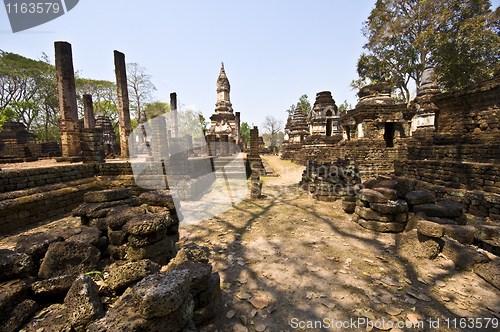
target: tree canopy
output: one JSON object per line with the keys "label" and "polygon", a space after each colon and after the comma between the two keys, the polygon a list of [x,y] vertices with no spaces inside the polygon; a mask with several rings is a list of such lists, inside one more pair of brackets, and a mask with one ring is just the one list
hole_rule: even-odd
{"label": "tree canopy", "polygon": [[[301,95],[298,102],[299,103],[301,107],[303,112],[308,116],[311,110],[311,105],[308,99],[308,95],[306,94]],[[294,104],[292,104],[287,111],[288,113],[293,115],[294,114],[296,109],[296,105]]]}
{"label": "tree canopy", "polygon": [[58,125],[58,108],[57,93],[55,75],[55,67],[48,62],[47,56],[43,53],[40,60],[35,60],[27,58],[17,54],[6,52],[0,50],[0,124],[6,121],[18,121],[24,124],[28,130],[34,132],[39,139],[50,140],[58,140],[58,128],[51,131],[51,127]]}
{"label": "tree canopy", "polygon": [[95,116],[102,115],[108,116],[113,123],[117,123],[118,119],[117,102],[117,96],[116,83],[104,80],[97,80],[82,78],[75,78],[77,97],[79,112],[79,117],[83,117],[83,95],[88,94],[92,96]]}
{"label": "tree canopy", "polygon": [[153,97],[153,93],[156,89],[151,80],[152,76],[146,73],[146,68],[142,67],[136,63],[127,63],[127,76],[130,105],[131,110],[134,112],[136,117],[138,118],[139,114],[143,109],[147,103],[151,101]]}
{"label": "tree canopy", "polygon": [[266,116],[263,124],[262,125],[263,128],[265,133],[269,135],[269,142],[268,146],[277,146],[279,145],[278,134],[282,129],[283,124],[282,121],[268,115],[269,116]]}
{"label": "tree canopy", "polygon": [[470,83],[486,79],[498,68],[500,56],[500,10],[492,11],[490,0],[378,0],[363,27],[362,31],[367,40],[364,48],[367,52],[362,54],[358,60],[357,67],[359,78],[350,85],[355,89],[372,82],[388,81],[396,88],[406,102],[410,100],[409,84],[412,80],[418,88],[422,71],[428,65],[435,65],[438,81],[445,90],[461,88]]}
{"label": "tree canopy", "polygon": [[152,119],[155,117],[165,113],[170,112],[170,107],[168,103],[157,101],[149,103],[144,107],[144,109],[145,113],[148,120]]}

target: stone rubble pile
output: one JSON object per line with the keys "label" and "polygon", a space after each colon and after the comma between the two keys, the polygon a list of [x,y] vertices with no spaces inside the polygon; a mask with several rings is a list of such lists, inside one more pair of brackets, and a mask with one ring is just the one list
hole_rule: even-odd
{"label": "stone rubble pile", "polygon": [[408,215],[410,212],[418,215],[422,218],[431,221],[442,224],[464,224],[466,219],[463,213],[462,205],[455,201],[444,199],[437,201],[435,195],[430,191],[426,189],[420,190],[416,187],[416,181],[399,177],[391,176],[392,177],[382,176],[375,179],[366,181],[363,185],[364,189],[358,190],[354,205],[354,198],[350,198],[350,202],[345,202],[342,207],[346,213],[355,213],[353,220],[365,228],[382,232],[402,232],[406,227],[408,220]]}
{"label": "stone rubble pile", "polygon": [[312,197],[321,201],[334,201],[341,197],[347,202],[351,202],[355,192],[358,190],[361,183],[361,178],[358,170],[353,160],[348,158],[344,159],[339,159],[335,162],[322,162],[308,161],[307,166],[302,175],[302,179],[300,185],[303,190],[310,193]]}
{"label": "stone rubble pile", "polygon": [[[150,274],[126,290],[104,317],[96,321],[89,326],[87,332],[148,331],[186,331],[197,331],[195,326],[205,322],[216,315],[221,299],[220,276],[216,273],[212,273],[212,268],[208,261],[208,249],[191,244],[179,250],[177,256],[166,266],[159,271]],[[115,275],[126,276],[129,268],[116,271]]]}
{"label": "stone rubble pile", "polygon": [[221,298],[220,279],[218,273],[212,273],[208,249],[192,244],[184,246],[178,252],[174,244],[179,241],[179,216],[175,209],[174,199],[168,190],[143,193],[140,197],[133,197],[130,189],[116,189],[87,193],[83,204],[74,210],[73,215],[81,217],[83,226],[58,228],[32,234],[19,236],[13,249],[0,249],[0,326],[4,326],[2,331],[133,331],[196,331],[196,325],[203,324],[214,316],[219,308]]}
{"label": "stone rubble pile", "polygon": [[[388,177],[384,176],[363,183],[364,189],[360,189],[355,197],[355,202],[344,200],[343,205],[345,213],[354,213],[352,220],[364,227],[371,230],[381,232],[405,232],[398,236],[398,252],[402,257],[434,259],[441,254],[452,261],[458,269],[473,271],[495,287],[500,289],[500,260],[493,255],[500,255],[500,227],[489,225],[467,225],[467,217],[463,214],[462,204],[448,199],[436,199],[436,194],[427,189],[418,189],[414,180],[393,176]],[[349,199],[352,197],[343,197]]]}
{"label": "stone rubble pile", "polygon": [[179,239],[178,231],[180,218],[175,208],[175,198],[167,189],[142,193],[139,198],[133,197],[131,189],[116,189],[86,193],[84,197],[84,203],[72,212],[74,216],[80,216],[83,223],[98,228],[109,240],[108,251],[111,258],[115,260],[127,260],[136,261],[144,259],[149,259],[164,266],[175,254],[175,244]]}

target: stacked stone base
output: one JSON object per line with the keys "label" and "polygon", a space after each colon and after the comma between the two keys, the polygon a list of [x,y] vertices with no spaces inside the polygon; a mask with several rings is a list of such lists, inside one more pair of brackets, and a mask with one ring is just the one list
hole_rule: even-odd
{"label": "stacked stone base", "polygon": [[405,229],[408,218],[408,206],[405,201],[398,199],[397,190],[380,185],[373,189],[364,189],[360,190],[357,197],[353,220],[365,228],[380,232],[401,232]]}
{"label": "stacked stone base", "polygon": [[154,262],[162,265],[167,264],[170,259],[175,256],[175,244],[178,240],[179,216],[175,209],[174,198],[168,190],[145,192],[138,198],[132,197],[132,189],[119,189],[115,190],[107,190],[87,193],[84,198],[85,203],[73,211],[73,215],[81,217],[82,223],[97,228],[110,239],[108,249],[110,257],[114,260],[123,260],[138,261],[144,259],[149,259]]}
{"label": "stacked stone base", "polygon": [[80,132],[81,150],[81,158],[84,163],[104,163],[105,154],[104,156],[103,137],[102,130],[93,128],[82,128]]}
{"label": "stacked stone base", "polygon": [[449,224],[464,224],[466,219],[463,213],[463,209],[461,204],[454,201],[443,199],[436,202],[436,198],[434,194],[428,190],[415,190],[416,181],[402,178],[392,177],[379,177],[379,178],[367,181],[362,185],[367,188],[359,191],[355,203],[354,199],[344,200],[343,207],[346,213],[356,213],[352,220],[364,227],[375,231],[386,232],[402,232],[405,228],[408,221],[408,213],[412,212],[420,215],[427,220]]}

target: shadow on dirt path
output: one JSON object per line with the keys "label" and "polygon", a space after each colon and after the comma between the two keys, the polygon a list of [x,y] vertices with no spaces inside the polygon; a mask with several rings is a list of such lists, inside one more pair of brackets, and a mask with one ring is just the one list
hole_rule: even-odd
{"label": "shadow on dirt path", "polygon": [[[443,257],[432,260],[409,261],[397,254],[398,235],[368,231],[350,220],[351,216],[343,212],[340,202],[322,202],[314,200],[297,188],[303,168],[281,160],[275,156],[265,156],[266,161],[281,176],[277,178],[263,178],[263,192],[265,197],[261,199],[246,199],[234,208],[216,217],[181,229],[181,241],[192,241],[210,248],[213,270],[220,273],[224,292],[222,306],[216,317],[202,331],[289,331],[376,331],[381,330],[394,331],[498,331],[492,319],[498,320],[500,304],[500,292],[473,273],[455,270],[453,265]],[[462,318],[482,318],[483,328],[472,328],[471,321]],[[257,308],[250,302],[257,298]],[[488,318],[489,326],[484,328]]]}

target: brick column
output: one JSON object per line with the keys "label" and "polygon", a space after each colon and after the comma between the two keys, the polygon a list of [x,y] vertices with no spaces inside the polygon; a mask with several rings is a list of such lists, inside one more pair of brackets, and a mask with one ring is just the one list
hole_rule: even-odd
{"label": "brick column", "polygon": [[[128,158],[130,157],[129,148],[134,147],[129,145],[128,139],[131,132],[130,114],[129,107],[128,89],[127,84],[126,70],[125,55],[121,52],[114,50],[114,59],[117,90],[117,95],[118,105],[117,105],[119,116],[119,131],[120,137],[121,157]],[[133,142],[129,143],[133,145]]]}
{"label": "brick column", "polygon": [[92,96],[87,94],[83,94],[84,112],[84,128],[95,128],[96,121],[95,121],[93,105]]}
{"label": "brick column", "polygon": [[260,182],[260,175],[265,173],[262,165],[262,161],[258,153],[259,139],[258,127],[254,125],[254,128],[250,130],[250,153],[247,157],[247,160],[250,166],[251,172],[251,196],[255,198],[261,197],[262,186],[262,182]]}
{"label": "brick column", "polygon": [[172,132],[174,138],[175,138],[179,137],[178,128],[178,123],[177,104],[177,99],[176,92],[174,92],[170,94],[170,106],[171,112],[172,122],[171,126],[173,131]]}
{"label": "brick column", "polygon": [[63,157],[75,157],[79,158],[81,156],[80,137],[80,129],[78,123],[78,118],[74,72],[72,57],[72,51],[71,44],[64,42],[55,42],[55,59],[59,109],[60,119],[59,118],[61,137],[61,144]]}

